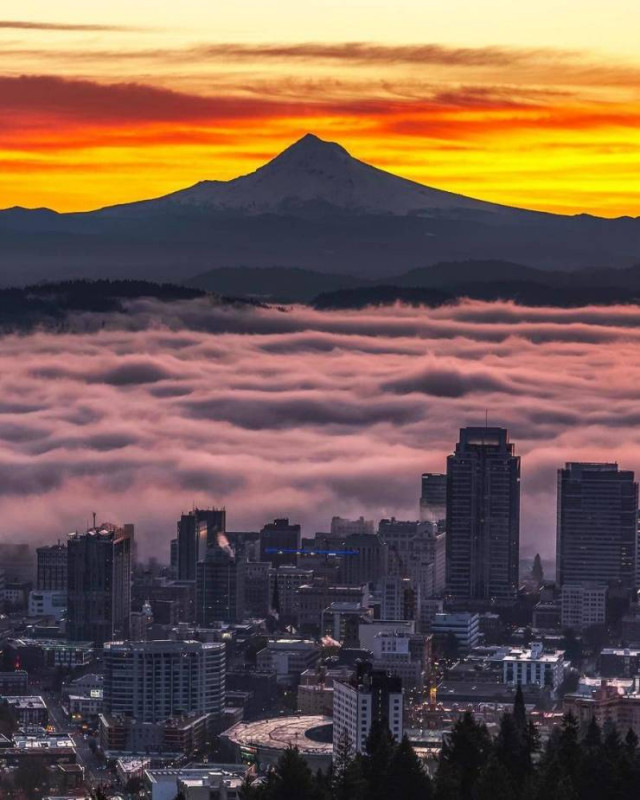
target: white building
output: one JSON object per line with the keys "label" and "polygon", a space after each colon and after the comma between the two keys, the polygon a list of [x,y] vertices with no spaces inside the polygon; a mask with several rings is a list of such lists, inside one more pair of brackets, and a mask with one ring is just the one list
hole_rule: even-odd
{"label": "white building", "polygon": [[381,578],[378,582],[377,587],[380,599],[380,617],[385,620],[406,620],[415,619],[418,614],[419,592],[410,579],[396,575],[388,575]]}
{"label": "white building", "polygon": [[403,734],[403,696],[401,679],[383,672],[372,670],[369,664],[361,665],[357,675],[349,681],[334,681],[333,724],[333,746],[334,756],[345,740],[352,753],[363,751],[373,723],[380,722],[386,724],[395,740],[399,742]]}
{"label": "white building", "polygon": [[375,637],[381,632],[393,632],[391,633],[405,632],[411,634],[415,634],[415,621],[411,620],[372,620],[369,622],[363,622],[358,625],[359,648],[373,652]]}
{"label": "white building", "polygon": [[67,604],[67,595],[66,591],[54,590],[33,590],[29,592],[28,605],[28,616],[33,617],[52,617],[58,622],[65,613]]}
{"label": "white building", "polygon": [[561,624],[563,628],[570,628],[576,630],[581,630],[593,625],[604,625],[606,620],[606,612],[607,590],[606,586],[586,585],[576,585],[566,584],[562,587],[561,596]]}
{"label": "white building", "polygon": [[375,636],[373,644],[373,669],[390,673],[401,678],[403,686],[407,688],[423,687],[423,674],[424,663],[418,658],[414,657],[411,647],[412,635],[406,632],[396,632],[382,631]]}
{"label": "white building", "polygon": [[431,632],[438,637],[443,637],[453,633],[460,647],[464,649],[470,649],[474,647],[478,644],[480,636],[479,627],[479,614],[471,612],[458,612],[454,613],[436,613],[433,621],[431,625]]}
{"label": "white building", "polygon": [[[234,800],[239,797],[247,767],[239,765],[217,765],[213,764],[199,768],[179,768],[147,769],[144,774],[147,786],[150,790],[152,800],[173,800],[181,790],[185,798],[217,797],[221,800]],[[201,791],[193,791],[194,787]]]}
{"label": "white building", "polygon": [[503,683],[514,685],[520,684],[524,686],[530,684],[557,689],[564,677],[565,671],[569,665],[564,658],[564,651],[545,652],[542,643],[538,642],[532,644],[530,649],[522,648],[512,648],[505,654],[500,655],[503,667]]}
{"label": "white building", "polygon": [[257,666],[260,671],[275,672],[278,682],[282,683],[295,682],[305,670],[315,665],[320,657],[320,647],[312,640],[280,639],[274,641],[270,640],[264,648],[257,653]]}

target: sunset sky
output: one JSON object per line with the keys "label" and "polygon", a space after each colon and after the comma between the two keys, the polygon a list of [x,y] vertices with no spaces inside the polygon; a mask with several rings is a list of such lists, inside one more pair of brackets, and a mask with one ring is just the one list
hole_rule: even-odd
{"label": "sunset sky", "polygon": [[253,170],[308,131],[343,144],[355,156],[394,173],[434,186],[503,203],[566,213],[585,211],[609,216],[640,215],[640,4],[624,0],[538,0],[535,4],[502,0],[393,0],[273,0],[179,0],[110,0],[109,4],[70,0],[29,0],[2,4],[0,26],[0,206],[47,206],[62,211],[86,209],[163,194],[203,179],[228,179]]}

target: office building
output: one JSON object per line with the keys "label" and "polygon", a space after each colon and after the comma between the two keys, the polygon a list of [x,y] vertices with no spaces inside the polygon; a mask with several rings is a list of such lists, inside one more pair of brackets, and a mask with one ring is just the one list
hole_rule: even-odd
{"label": "office building", "polygon": [[561,625],[563,629],[571,629],[578,631],[594,625],[604,625],[606,621],[607,599],[607,587],[595,585],[578,585],[564,584],[561,590]]}
{"label": "office building", "polygon": [[30,591],[28,601],[28,616],[33,617],[52,617],[57,621],[61,620],[67,608],[67,594],[66,589],[64,591],[58,590],[34,590]]}
{"label": "office building", "polygon": [[420,516],[421,520],[437,524],[444,525],[446,517],[446,505],[447,475],[438,473],[423,473],[421,479]]}
{"label": "office building", "polygon": [[271,672],[275,673],[278,683],[297,684],[302,673],[306,670],[315,666],[320,658],[320,646],[312,640],[286,639],[269,640],[264,648],[257,653],[257,671]]}
{"label": "office building", "polygon": [[298,552],[301,546],[301,528],[299,524],[290,524],[288,518],[279,518],[265,525],[260,532],[260,561],[268,561],[272,566],[277,568],[285,565],[296,566]]}
{"label": "office building", "polygon": [[67,592],[67,548],[65,544],[59,543],[55,545],[39,547],[36,552],[37,556],[37,568],[36,589],[42,591],[50,591]]}
{"label": "office building", "polygon": [[558,472],[556,564],[558,585],[608,585],[612,583],[629,588],[635,587],[636,582],[638,519],[638,487],[632,471],[621,471],[614,463],[583,463],[569,462]]}
{"label": "office building", "polygon": [[352,534],[374,534],[374,525],[373,520],[366,520],[362,516],[355,520],[335,516],[332,517],[330,531],[332,537],[345,537]]}
{"label": "office building", "polygon": [[377,589],[380,602],[380,618],[384,620],[413,620],[417,619],[419,607],[419,591],[410,578],[406,578],[395,576],[387,576],[380,579],[377,584]]}
{"label": "office building", "polygon": [[346,744],[352,753],[363,752],[368,736],[374,723],[385,725],[389,730],[395,741],[400,741],[403,734],[403,703],[402,680],[383,671],[373,670],[370,663],[365,662],[358,665],[356,673],[352,679],[346,681],[334,680],[333,715],[333,748],[335,754]]}
{"label": "office building", "polygon": [[270,589],[271,574],[272,568],[270,562],[248,561],[245,565],[245,591],[244,600],[245,612],[246,616],[264,617],[269,613],[271,602],[272,593]]}
{"label": "office building", "polygon": [[379,534],[352,534],[344,538],[344,555],[341,567],[341,579],[347,585],[354,585],[373,584],[387,573],[388,561],[388,549]]}
{"label": "office building", "polygon": [[454,600],[475,601],[483,605],[494,601],[509,601],[515,599],[518,587],[519,548],[520,478],[520,458],[514,455],[514,446],[510,443],[506,429],[491,427],[470,427],[462,429],[454,453],[447,458],[447,510],[446,519],[447,589]]}
{"label": "office building", "polygon": [[222,715],[225,699],[225,645],[219,642],[173,641],[111,642],[105,645],[104,658],[103,708],[106,714],[129,716],[141,722],[155,723],[173,717],[190,714]]}
{"label": "office building", "polygon": [[454,636],[460,648],[468,650],[474,647],[478,644],[480,636],[479,623],[479,614],[474,612],[458,612],[454,613],[436,613],[431,625],[431,631],[436,638],[442,640],[450,635]]}
{"label": "office building", "polygon": [[197,624],[207,626],[215,622],[241,622],[244,617],[245,575],[245,560],[229,548],[212,547],[207,550],[204,560],[199,561],[196,568],[195,615]]}
{"label": "office building", "polygon": [[176,554],[177,568],[177,576],[179,580],[196,581],[197,562],[204,560],[207,549],[218,546],[220,534],[224,534],[226,529],[226,512],[224,508],[196,509],[182,515],[177,524]]}
{"label": "office building", "polygon": [[369,593],[367,585],[355,586],[332,586],[321,580],[314,580],[313,583],[300,586],[296,591],[298,607],[297,618],[297,626],[301,631],[318,632],[322,625],[322,616],[325,609],[333,603],[356,603],[366,608],[369,608]]}
{"label": "office building", "polygon": [[562,682],[566,669],[569,665],[564,661],[564,651],[545,651],[541,642],[535,642],[528,648],[513,648],[500,657],[503,668],[503,683],[515,686],[519,684],[523,687],[532,684],[544,688],[557,689]]}
{"label": "office building", "polygon": [[68,596],[67,613],[68,617],[67,636],[72,641],[89,641],[100,647],[107,641],[127,637],[131,602],[131,552],[134,535],[133,525],[125,525],[121,528],[108,524],[81,533],[73,533],[69,535],[67,547],[68,559]]}
{"label": "office building", "polygon": [[[374,637],[373,646],[373,668],[378,671],[382,671],[401,678],[403,687],[407,689],[422,688],[425,667],[424,656],[424,637],[404,632],[381,631]],[[422,653],[417,649],[422,643]]]}
{"label": "office building", "polygon": [[634,678],[640,674],[640,649],[618,648],[602,648],[598,659],[599,673],[603,678]]}
{"label": "office building", "polygon": [[[288,565],[279,568],[270,570],[269,581],[269,599],[277,598],[279,607],[277,610],[280,615],[281,620],[286,621],[297,622],[297,616],[299,608],[299,599],[297,591],[301,586],[309,585],[313,582],[314,574],[312,570],[300,568]],[[277,590],[275,585],[277,582]]]}

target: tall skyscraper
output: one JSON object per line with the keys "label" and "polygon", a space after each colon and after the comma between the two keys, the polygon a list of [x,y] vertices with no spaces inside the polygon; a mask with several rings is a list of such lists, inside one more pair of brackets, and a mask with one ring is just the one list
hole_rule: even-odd
{"label": "tall skyscraper", "polygon": [[581,463],[571,462],[558,472],[556,563],[558,585],[604,586],[614,582],[630,588],[636,585],[638,514],[638,487],[632,471],[621,471],[614,463]]}
{"label": "tall skyscraper", "polygon": [[520,458],[514,455],[514,446],[510,443],[506,429],[492,427],[469,427],[460,430],[460,439],[453,454],[447,458],[446,554],[447,558],[447,591],[456,599],[477,601],[483,603],[495,600],[509,600],[516,597],[518,585],[519,548],[520,474]]}
{"label": "tall skyscraper", "polygon": [[124,525],[122,529],[109,524],[93,528],[83,533],[76,532],[69,535],[67,547],[68,561],[68,639],[75,641],[90,641],[100,647],[107,641],[126,637],[131,609],[131,554],[134,531],[134,525]]}
{"label": "tall skyscraper", "polygon": [[260,561],[268,561],[275,567],[290,565],[295,566],[297,562],[297,551],[301,545],[301,528],[299,524],[290,524],[288,518],[280,518],[271,523],[265,524],[260,533]]}
{"label": "tall skyscraper", "polygon": [[47,546],[37,548],[37,574],[36,589],[42,591],[59,591],[66,592],[67,588],[67,545],[59,543],[58,544]]}
{"label": "tall skyscraper", "polygon": [[447,475],[438,473],[423,473],[421,479],[420,516],[420,520],[436,523],[443,523],[446,516],[446,499]]}
{"label": "tall skyscraper", "polygon": [[198,562],[204,559],[207,548],[217,546],[218,535],[226,531],[226,513],[225,509],[210,508],[212,509],[194,509],[187,514],[183,514],[177,524],[177,576],[179,580],[196,581],[196,566]]}

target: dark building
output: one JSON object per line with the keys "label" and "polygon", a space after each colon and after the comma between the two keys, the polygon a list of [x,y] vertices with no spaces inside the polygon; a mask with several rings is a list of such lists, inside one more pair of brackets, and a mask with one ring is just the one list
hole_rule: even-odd
{"label": "dark building", "polygon": [[613,583],[629,588],[636,586],[638,498],[638,487],[632,471],[620,471],[617,464],[572,462],[558,471],[556,563],[557,583],[579,585],[589,584],[606,585]]}
{"label": "dark building", "polygon": [[341,580],[345,585],[357,586],[377,582],[379,578],[387,573],[388,547],[377,534],[352,534],[344,538],[344,548],[341,554],[342,561],[341,568]]}
{"label": "dark building", "polygon": [[446,497],[447,475],[438,473],[423,473],[421,479],[420,516],[421,520],[437,523],[443,523],[446,517]]}
{"label": "dark building", "polygon": [[207,548],[216,546],[219,534],[224,534],[226,527],[226,509],[195,509],[187,514],[183,514],[177,524],[177,576],[179,580],[196,581],[196,566],[198,562],[204,559]]}
{"label": "dark building", "polygon": [[123,529],[112,525],[105,525],[81,533],[71,533],[68,540],[68,638],[72,641],[91,641],[97,646],[118,638],[126,638],[131,607],[131,554],[134,532],[133,525],[124,525]]}
{"label": "dark building", "polygon": [[447,458],[446,554],[447,568],[447,590],[454,599],[469,600],[487,603],[493,600],[510,600],[516,597],[518,586],[519,547],[520,475],[520,458],[514,455],[514,446],[510,443],[506,429],[492,427],[469,427],[460,430],[460,439],[453,454]]}
{"label": "dark building", "polygon": [[170,541],[170,569],[172,577],[177,577],[178,571],[178,539],[176,538],[171,540]]}
{"label": "dark building", "polygon": [[57,591],[67,591],[67,549],[66,545],[58,543],[59,544],[37,548],[37,577],[36,586],[37,590],[46,591],[50,590]]}
{"label": "dark building", "polygon": [[271,523],[265,524],[260,533],[260,561],[268,561],[275,567],[290,565],[295,566],[297,562],[297,553],[301,545],[301,526],[297,524],[290,524],[288,518],[280,518]]}
{"label": "dark building", "polygon": [[219,621],[239,623],[244,618],[245,576],[245,560],[228,548],[213,547],[208,550],[204,559],[197,564],[196,590],[196,624],[206,626]]}

